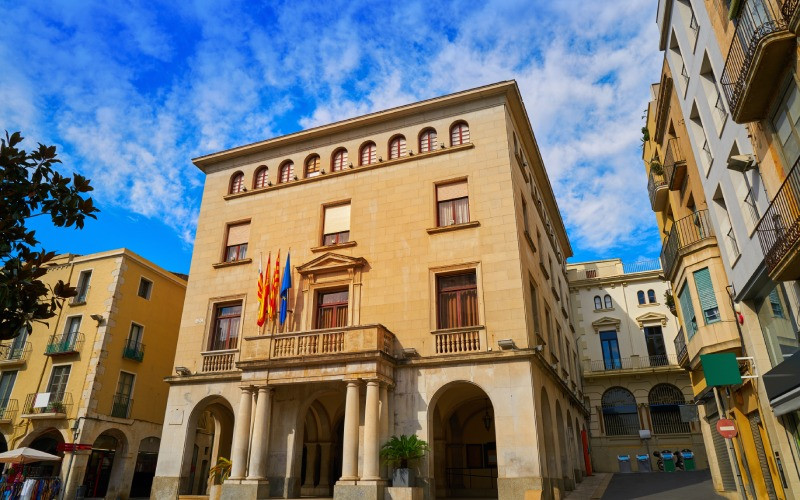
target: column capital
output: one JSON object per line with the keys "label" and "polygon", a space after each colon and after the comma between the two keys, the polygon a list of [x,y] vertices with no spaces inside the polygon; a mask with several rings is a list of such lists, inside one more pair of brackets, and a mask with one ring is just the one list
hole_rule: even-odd
{"label": "column capital", "polygon": [[270,394],[274,392],[274,390],[275,390],[273,386],[265,385],[263,386],[259,386],[254,389],[256,389],[258,393],[266,393]]}
{"label": "column capital", "polygon": [[357,378],[353,379],[349,379],[344,381],[347,383],[347,386],[351,386],[360,387],[361,385],[362,380],[360,378]]}

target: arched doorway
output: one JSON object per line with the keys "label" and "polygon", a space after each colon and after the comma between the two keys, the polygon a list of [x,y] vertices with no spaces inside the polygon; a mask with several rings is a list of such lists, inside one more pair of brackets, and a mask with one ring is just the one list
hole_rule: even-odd
{"label": "arched doorway", "polygon": [[331,392],[317,397],[309,406],[305,413],[303,424],[303,445],[300,471],[301,495],[315,497],[329,497],[333,495],[333,486],[341,475],[342,464],[341,460],[342,450],[341,438],[343,431],[344,400],[341,393]]}
{"label": "arched doorway", "polygon": [[123,444],[120,439],[108,432],[104,432],[94,441],[84,477],[83,484],[85,488],[85,494],[87,498],[105,497],[107,492],[115,460],[115,456],[120,452],[121,454]]}
{"label": "arched doorway", "polygon": [[205,400],[197,405],[190,416],[182,467],[181,472],[181,494],[188,495],[207,495],[208,487],[209,471],[216,463],[219,457],[230,459],[235,416],[228,401],[218,397]]}
{"label": "arched doorway", "polygon": [[[61,433],[55,429],[51,429],[45,431],[32,440],[29,446],[34,449],[58,456],[63,458],[64,451],[60,446],[64,444],[64,439]],[[48,477],[59,475],[62,462],[35,462],[28,467],[28,475],[35,475]]]}
{"label": "arched doorway", "polygon": [[559,400],[556,400],[555,404],[556,412],[556,426],[558,441],[558,452],[560,460],[560,466],[562,485],[565,489],[569,490],[573,489],[569,482],[570,469],[568,455],[568,447],[564,422],[564,415],[561,408],[561,404]]}
{"label": "arched doorway", "polygon": [[435,403],[432,415],[432,458],[437,497],[442,498],[466,497],[497,498],[497,452],[494,417],[494,410],[488,395],[476,385],[466,382],[457,382],[446,387]]}
{"label": "arched doorway", "polygon": [[133,498],[138,497],[150,497],[150,491],[155,473],[160,443],[160,438],[153,436],[142,439],[139,445],[136,463],[132,482],[129,497]]}
{"label": "arched doorway", "polygon": [[544,476],[543,489],[549,490],[549,497],[552,497],[552,489],[554,485],[554,481],[559,477],[556,446],[553,438],[554,432],[554,428],[552,420],[552,408],[546,390],[542,387],[541,400],[541,420],[544,437],[544,449],[539,453],[546,458],[543,462],[540,457],[540,463],[544,462],[545,468],[542,474]]}

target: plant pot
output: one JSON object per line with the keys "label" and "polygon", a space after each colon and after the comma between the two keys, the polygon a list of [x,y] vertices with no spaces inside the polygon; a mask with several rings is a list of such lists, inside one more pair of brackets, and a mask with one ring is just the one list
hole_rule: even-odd
{"label": "plant pot", "polygon": [[411,487],[415,486],[416,475],[414,470],[407,468],[398,468],[393,470],[392,483],[392,487]]}

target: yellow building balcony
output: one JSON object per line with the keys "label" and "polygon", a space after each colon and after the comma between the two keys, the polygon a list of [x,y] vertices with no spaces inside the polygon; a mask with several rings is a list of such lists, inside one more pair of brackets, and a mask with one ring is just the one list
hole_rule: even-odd
{"label": "yellow building balcony", "polygon": [[9,399],[5,401],[0,401],[0,424],[8,424],[12,423],[18,411],[18,401],[15,399]]}
{"label": "yellow building balcony", "polygon": [[26,342],[21,346],[16,346],[12,344],[6,345],[0,345],[0,369],[6,369],[19,366],[24,365],[29,357],[31,350],[31,342]]}
{"label": "yellow building balcony", "polygon": [[72,407],[72,394],[67,392],[61,393],[47,392],[41,393],[32,393],[27,395],[23,408],[21,417],[32,419],[66,419],[68,416]]}
{"label": "yellow building balcony", "polygon": [[770,278],[774,281],[790,281],[800,279],[800,170],[798,161],[793,167],[762,217],[757,226],[758,235]]}
{"label": "yellow building balcony", "polygon": [[662,248],[661,257],[662,267],[668,280],[671,279],[673,273],[677,268],[682,256],[693,251],[706,242],[715,242],[712,226],[707,210],[700,210],[675,222]]}
{"label": "yellow building balcony", "polygon": [[664,176],[670,190],[679,190],[686,175],[686,159],[679,144],[677,137],[668,140],[665,155],[664,163],[663,167],[664,171]]}
{"label": "yellow building balcony", "polygon": [[51,356],[62,355],[69,355],[79,352],[84,342],[84,335],[79,332],[68,332],[68,333],[52,335],[49,339],[45,351],[45,355]]}
{"label": "yellow building balcony", "polygon": [[333,357],[351,354],[382,352],[393,356],[395,336],[381,324],[315,330],[250,337],[246,338],[242,355],[242,361],[261,360],[284,360]]}
{"label": "yellow building balcony", "polygon": [[[732,39],[720,81],[727,99],[733,120],[738,123],[745,123],[762,119],[766,116],[772,93],[771,89],[775,86],[786,67],[787,57],[796,47],[796,36],[788,29],[788,25],[775,0],[742,0],[736,23],[736,29]],[[793,13],[797,2],[784,2],[787,12]]]}
{"label": "yellow building balcony", "polygon": [[648,190],[652,211],[657,212],[663,210],[667,199],[668,189],[667,181],[664,175],[655,173],[651,168],[648,178]]}
{"label": "yellow building balcony", "polygon": [[648,356],[632,356],[613,359],[593,360],[585,360],[583,364],[584,370],[584,377],[589,378],[604,376],[617,376],[623,374],[631,374],[650,373],[662,371],[674,371],[680,369],[675,355],[669,354],[664,355]]}

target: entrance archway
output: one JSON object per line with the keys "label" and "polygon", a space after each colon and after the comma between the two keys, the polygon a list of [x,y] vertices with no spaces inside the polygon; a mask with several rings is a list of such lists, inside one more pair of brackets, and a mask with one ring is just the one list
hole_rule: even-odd
{"label": "entrance archway", "polygon": [[153,436],[142,439],[139,445],[136,463],[132,482],[129,497],[133,498],[140,497],[145,497],[149,498],[156,467],[160,442],[158,437]]}
{"label": "entrance archway", "polygon": [[233,431],[235,418],[230,404],[224,399],[220,397],[213,397],[203,401],[196,406],[190,416],[181,471],[181,495],[207,495],[209,471],[216,463],[219,457],[230,459]]}
{"label": "entrance archway", "polygon": [[109,486],[115,461],[115,456],[122,453],[124,444],[122,440],[108,432],[104,432],[94,441],[84,477],[83,484],[86,496],[90,498],[105,497]]}
{"label": "entrance archway", "polygon": [[341,475],[342,464],[341,459],[342,449],[341,438],[343,430],[344,399],[342,393],[332,392],[317,397],[307,408],[303,422],[303,445],[300,472],[301,496],[331,497],[333,493],[333,486]]}
{"label": "entrance archway", "polygon": [[553,436],[552,408],[546,390],[542,387],[541,400],[542,426],[544,437],[544,449],[541,453],[546,459],[543,485],[543,489],[549,490],[549,496],[552,498],[554,482],[559,476],[558,469],[557,452]]}
{"label": "entrance archway", "polygon": [[[61,433],[55,429],[48,429],[34,438],[28,446],[34,449],[58,456],[63,458],[64,453],[60,446],[64,444],[64,439]],[[61,468],[62,462],[40,462],[31,464],[29,475],[50,476],[58,476]],[[22,446],[25,446],[24,440]]]}
{"label": "entrance archway", "polygon": [[468,382],[457,382],[447,386],[435,402],[432,414],[432,448],[433,471],[436,488],[436,496],[440,498],[469,497],[494,498],[498,497],[497,486],[497,450],[493,407],[487,394],[477,386]]}

